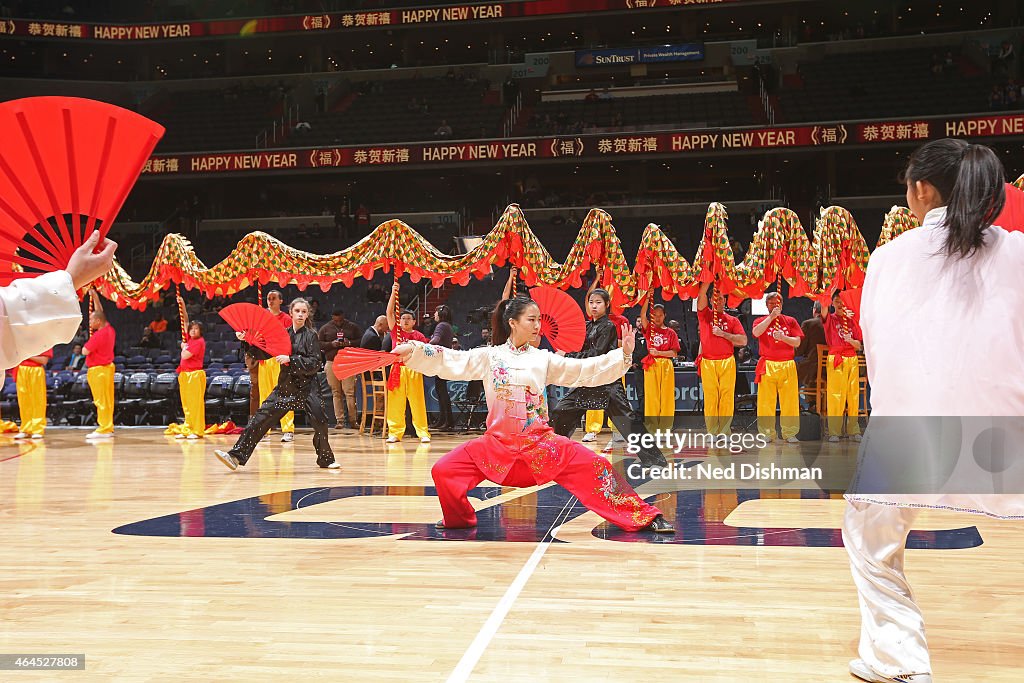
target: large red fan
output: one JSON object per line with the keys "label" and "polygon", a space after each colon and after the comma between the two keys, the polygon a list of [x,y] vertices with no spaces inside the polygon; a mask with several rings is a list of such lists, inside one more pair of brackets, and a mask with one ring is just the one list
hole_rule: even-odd
{"label": "large red fan", "polygon": [[337,379],[342,380],[366,372],[370,372],[390,365],[398,361],[398,356],[392,353],[351,347],[342,349],[336,354],[333,364],[333,370]]}
{"label": "large red fan", "polygon": [[558,351],[575,352],[582,348],[586,332],[586,325],[583,313],[575,301],[566,293],[553,287],[539,287],[530,290],[530,295],[540,308],[541,318],[541,334],[546,337],[553,348]]}
{"label": "large red fan", "polygon": [[219,311],[220,316],[237,332],[245,332],[245,342],[261,349],[272,356],[291,355],[291,340],[287,331],[269,310],[251,303],[236,303],[225,307]]}
{"label": "large red fan", "polygon": [[0,103],[0,128],[3,132],[3,143],[0,147],[0,283],[5,284],[18,277],[28,277],[65,268],[74,250],[97,228],[104,238],[164,130],[162,126],[133,112],[103,102],[71,97],[35,97]]}

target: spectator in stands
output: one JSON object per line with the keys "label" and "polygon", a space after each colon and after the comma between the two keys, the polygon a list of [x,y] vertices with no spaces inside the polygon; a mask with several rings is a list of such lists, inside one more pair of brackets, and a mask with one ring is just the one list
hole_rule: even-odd
{"label": "spectator in stands", "polygon": [[931,59],[931,65],[930,70],[933,75],[941,75],[943,68],[943,63],[941,58],[938,52],[933,52]]}
{"label": "spectator in stands", "polygon": [[74,344],[68,363],[67,368],[70,371],[79,372],[84,366],[85,360],[85,356],[82,352],[82,344]]}
{"label": "spectator in stands", "polygon": [[1004,40],[996,57],[993,64],[993,72],[996,77],[1002,79],[1010,78],[1013,74],[1013,68],[1016,57],[1014,47],[1012,42],[1008,40]]}
{"label": "spectator in stands", "polygon": [[452,137],[453,131],[451,127],[444,118],[442,120],[438,128],[436,129],[434,134],[436,138],[446,139]]}
{"label": "spectator in stands", "polygon": [[357,209],[355,215],[355,221],[359,238],[365,236],[369,233],[369,228],[371,215],[367,207],[361,203]]}
{"label": "spectator in stands", "polygon": [[944,59],[943,70],[945,76],[949,77],[953,75],[955,68],[955,61],[954,56],[952,51],[947,51]]}
{"label": "spectator in stands", "polygon": [[386,290],[379,284],[374,282],[369,285],[366,294],[366,299],[368,303],[385,303],[387,298]]}
{"label": "spectator in stands", "polygon": [[312,239],[318,239],[322,237],[322,233],[318,222],[314,222],[309,234]]}
{"label": "spectator in stands", "polygon": [[310,302],[310,311],[309,318],[312,322],[317,323],[323,322],[323,315],[319,308],[319,303],[317,299],[312,299]]}
{"label": "spectator in stands", "polygon": [[310,132],[312,128],[311,124],[306,121],[299,121],[295,126],[294,130],[297,134],[302,135]]}
{"label": "spectator in stands", "polygon": [[157,313],[153,321],[149,325],[149,327],[155,335],[159,335],[163,333],[167,330],[168,324],[163,314],[161,313]]}
{"label": "spectator in stands", "polygon": [[1005,104],[1005,98],[1004,89],[998,85],[994,85],[989,97],[989,105],[991,110],[1002,110]]}
{"label": "spectator in stands", "polygon": [[586,102],[597,102],[600,98],[596,90],[592,88],[585,97],[584,100]]}

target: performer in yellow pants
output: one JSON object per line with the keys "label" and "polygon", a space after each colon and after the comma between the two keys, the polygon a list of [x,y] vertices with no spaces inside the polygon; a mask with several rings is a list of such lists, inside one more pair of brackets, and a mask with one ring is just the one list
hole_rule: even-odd
{"label": "performer in yellow pants", "polygon": [[106,365],[89,367],[87,371],[87,380],[97,412],[97,429],[89,435],[94,438],[112,435],[113,431],[113,418],[115,398],[114,383],[115,366],[111,363]]}
{"label": "performer in yellow pants", "polygon": [[781,438],[795,443],[799,427],[799,389],[795,361],[777,361],[765,360],[765,369],[758,382],[757,401],[758,427],[760,433],[772,440],[775,436],[776,404],[780,406]]}
{"label": "performer in yellow pants", "polygon": [[[405,413],[407,402],[410,407],[416,433],[422,443],[429,443],[431,439],[429,434],[423,386],[423,375],[399,364],[395,364],[389,369],[387,385],[387,413],[388,443],[396,443],[401,441],[405,433],[406,427]],[[404,310],[396,318],[399,300],[399,283],[395,280],[386,311],[393,347],[408,341],[428,342],[427,338],[415,328],[416,315],[410,310]]]}
{"label": "performer in yellow pants", "polygon": [[[259,367],[258,371],[259,381],[259,390],[260,404],[263,404],[277,385],[281,371],[281,367],[277,360],[273,358],[259,361]],[[288,434],[294,433],[294,412],[288,412],[280,419],[280,426],[283,433]]]}
{"label": "performer in yellow pants", "polygon": [[703,391],[706,428],[709,434],[730,434],[734,413],[736,374],[736,366],[734,357],[730,355],[727,359],[717,359],[701,358],[699,365]]}
{"label": "performer in yellow pants", "polygon": [[21,422],[20,430],[14,437],[20,439],[30,438],[38,439],[43,437],[46,425],[46,415],[47,403],[45,366],[53,356],[53,349],[27,359],[20,364],[16,370],[16,386]]}
{"label": "performer in yellow pants", "polygon": [[799,386],[794,356],[794,352],[803,334],[800,325],[792,317],[782,314],[782,298],[779,293],[773,292],[765,298],[770,314],[754,321],[753,334],[759,340],[760,354],[755,381],[759,385],[757,405],[759,432],[772,440],[775,436],[776,402],[781,406],[781,437],[791,443],[798,443],[796,436],[799,431]]}
{"label": "performer in yellow pants", "polygon": [[827,418],[830,441],[836,441],[843,433],[844,410],[847,416],[846,425],[846,434],[859,440],[860,430],[858,419],[860,390],[859,383],[859,363],[857,357],[838,357],[839,363],[838,368],[834,362],[837,357],[830,355],[828,360],[827,373]]}
{"label": "performer in yellow pants", "polygon": [[661,430],[671,430],[675,417],[675,368],[670,358],[646,356],[644,360],[644,394],[645,421],[650,431]]}
{"label": "performer in yellow pants", "polygon": [[[602,410],[587,410],[585,418],[585,426],[587,434],[593,434],[595,435],[601,432],[606,421],[604,411]],[[593,440],[584,437],[584,441]]]}
{"label": "performer in yellow pants", "polygon": [[827,419],[830,442],[837,442],[843,434],[844,409],[847,414],[847,434],[855,440],[861,440],[858,420],[859,410],[859,366],[857,354],[862,347],[863,334],[852,310],[844,306],[838,290],[833,295],[834,314],[824,306],[820,313],[829,349],[829,357],[827,363]]}
{"label": "performer in yellow pants", "polygon": [[98,428],[90,433],[86,438],[110,438],[113,433],[114,393],[114,379],[115,367],[113,363],[116,335],[114,328],[107,322],[98,293],[92,288],[89,293],[94,305],[94,310],[90,317],[89,323],[91,334],[83,349],[86,356],[87,379],[97,411]]}
{"label": "performer in yellow pants", "polygon": [[[706,428],[709,434],[729,434],[734,414],[736,371],[734,349],[747,345],[747,337],[739,319],[725,312],[725,297],[718,288],[712,289],[711,283],[703,283],[700,287],[697,304],[698,321],[701,350],[696,362],[697,370],[702,382]],[[774,404],[771,412],[774,416]]]}
{"label": "performer in yellow pants", "polygon": [[424,442],[429,442],[430,438],[426,413],[423,382],[423,375],[403,366],[390,371],[397,371],[401,373],[397,388],[393,390],[389,388],[387,396],[387,407],[388,441],[392,443],[401,441],[406,431],[406,405],[408,401],[417,436]]}
{"label": "performer in yellow pants", "polygon": [[672,360],[678,356],[681,349],[678,336],[674,330],[665,326],[665,307],[661,304],[649,305],[649,299],[645,298],[640,315],[648,352],[642,363],[644,371],[644,416],[649,430],[671,430],[675,417],[675,375]]}
{"label": "performer in yellow pants", "polygon": [[[189,324],[186,319],[185,323],[188,331],[188,341],[181,344],[181,359],[178,369],[178,383],[182,406],[185,418],[183,428],[176,438],[198,439],[203,437],[206,429],[205,414],[205,394],[207,379],[203,366],[206,346],[201,322],[193,322]],[[180,310],[184,310],[184,303],[179,296]]]}

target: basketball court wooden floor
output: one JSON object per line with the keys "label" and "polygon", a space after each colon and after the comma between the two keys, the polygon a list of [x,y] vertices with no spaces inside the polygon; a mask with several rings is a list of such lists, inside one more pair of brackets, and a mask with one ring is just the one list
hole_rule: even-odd
{"label": "basketball court wooden floor", "polygon": [[[858,634],[857,603],[838,529],[844,502],[808,490],[695,489],[679,482],[647,482],[641,489],[680,529],[675,538],[612,530],[555,486],[504,490],[486,483],[474,492],[482,523],[475,531],[435,531],[439,510],[431,485],[429,466],[461,439],[385,446],[379,439],[331,434],[342,471],[317,469],[308,434],[300,433],[294,445],[265,441],[247,468],[231,473],[211,455],[235,437],[176,443],[155,429],[120,430],[113,442],[84,443],[84,431],[52,429],[43,443],[19,444],[0,436],[0,499],[2,504],[0,653],[85,653],[86,671],[2,672],[0,680],[193,681],[281,681],[313,679],[344,681],[846,681]],[[926,616],[937,681],[1020,681],[1024,663],[1023,536],[1019,525],[963,515],[932,513],[921,516],[907,568]],[[826,446],[828,459],[850,459],[850,445]]]}

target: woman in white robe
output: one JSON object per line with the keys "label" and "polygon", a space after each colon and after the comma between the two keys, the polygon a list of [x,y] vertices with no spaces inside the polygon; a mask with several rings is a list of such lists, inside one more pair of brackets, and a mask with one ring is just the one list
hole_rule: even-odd
{"label": "woman in white robe", "polygon": [[[849,663],[852,674],[867,681],[931,681],[931,669],[922,616],[903,571],[904,548],[916,515],[923,506],[972,512],[1003,518],[1024,518],[1024,489],[1004,486],[1007,473],[1020,482],[1024,460],[998,474],[977,465],[968,473],[962,468],[975,464],[971,428],[979,422],[1024,414],[1024,234],[1006,232],[990,225],[1005,201],[1003,166],[990,148],[945,138],[917,149],[905,172],[908,205],[923,224],[875,251],[869,262],[861,304],[864,345],[872,396],[872,420],[861,449],[858,476],[849,490],[843,533],[860,602],[862,625],[858,659]],[[942,486],[914,486],[943,467]],[[949,459],[949,426],[955,426],[954,457]],[[910,442],[913,448],[884,448],[886,444]]]}

